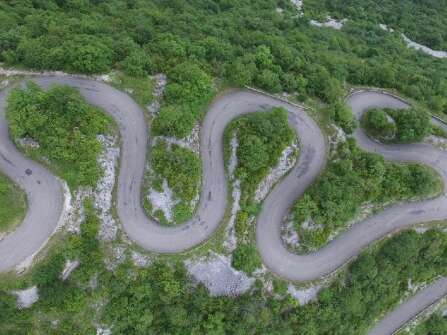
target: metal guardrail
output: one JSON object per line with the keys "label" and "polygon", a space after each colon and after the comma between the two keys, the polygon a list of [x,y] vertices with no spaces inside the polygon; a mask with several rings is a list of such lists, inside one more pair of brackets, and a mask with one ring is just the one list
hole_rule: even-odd
{"label": "metal guardrail", "polygon": [[291,105],[296,107],[307,111],[311,111],[311,108],[304,105],[292,102],[286,99],[281,97],[267,92],[253,87],[248,86],[244,86],[245,89],[261,94],[266,96],[280,101]]}
{"label": "metal guardrail", "polygon": [[395,335],[397,334],[401,331],[410,323],[417,320],[419,317],[426,313],[427,313],[428,310],[434,307],[447,297],[445,296],[443,296],[424,308],[408,320],[398,328],[391,333],[391,335]]}
{"label": "metal guardrail", "polygon": [[[399,96],[398,95],[386,90],[378,88],[359,88],[357,89],[351,89],[347,96],[346,95],[346,99],[353,95],[357,93],[366,92],[375,92],[387,95],[399,100],[404,103],[408,105],[412,105],[411,104],[403,98]],[[430,113],[430,116],[434,119],[447,126],[447,121],[438,116],[434,114]]]}

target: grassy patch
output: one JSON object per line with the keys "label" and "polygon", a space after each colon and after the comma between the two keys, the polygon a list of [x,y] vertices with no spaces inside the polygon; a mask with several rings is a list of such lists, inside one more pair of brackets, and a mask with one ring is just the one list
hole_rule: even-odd
{"label": "grassy patch", "polygon": [[15,185],[4,175],[0,174],[0,233],[5,232],[11,229],[22,221],[25,215],[26,211],[26,194]]}
{"label": "grassy patch", "polygon": [[148,76],[136,77],[129,76],[121,72],[117,72],[112,74],[112,84],[118,88],[123,90],[132,96],[141,107],[144,108],[153,100],[153,82],[152,78]]}

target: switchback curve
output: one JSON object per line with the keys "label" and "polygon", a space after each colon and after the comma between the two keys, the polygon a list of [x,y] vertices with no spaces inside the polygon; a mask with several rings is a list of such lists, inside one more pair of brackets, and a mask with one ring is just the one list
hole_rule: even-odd
{"label": "switchback curve", "polygon": [[[265,200],[258,221],[256,235],[260,254],[266,266],[281,277],[296,281],[305,281],[319,278],[332,272],[355,256],[365,247],[382,236],[415,223],[444,219],[447,215],[447,198],[445,194],[437,198],[415,203],[401,203],[359,223],[317,252],[306,255],[296,255],[287,251],[280,238],[280,227],[282,219],[294,202],[318,176],[325,163],[326,146],[324,137],[315,121],[301,108],[269,96],[247,90],[232,91],[217,98],[211,106],[203,122],[201,137],[201,151],[204,175],[200,203],[195,217],[187,223],[174,227],[162,227],[145,216],[141,207],[140,190],[146,159],[145,155],[149,138],[144,116],[138,105],[127,95],[105,84],[89,80],[66,77],[36,77],[34,81],[46,89],[52,84],[63,84],[78,88],[81,94],[88,102],[101,108],[114,118],[120,130],[122,142],[122,153],[117,195],[117,210],[124,230],[130,238],[145,249],[160,253],[175,253],[187,250],[203,242],[213,234],[223,218],[227,202],[227,186],[223,158],[223,136],[226,125],[234,118],[247,113],[279,107],[285,108],[289,113],[289,122],[296,130],[300,140],[301,156],[292,170],[272,191]],[[35,195],[40,202],[30,201],[30,209],[24,223],[15,231],[0,242],[0,271],[8,271],[35,252],[56,227],[62,204],[61,183],[47,171],[36,164],[24,158],[14,147],[9,138],[4,112],[7,92],[0,93],[0,168],[26,190],[29,198]],[[354,135],[362,149],[379,153],[389,160],[423,163],[432,167],[447,181],[447,154],[431,146],[423,144],[401,145],[385,145],[372,141],[359,128]],[[353,94],[346,99],[358,119],[366,109],[375,107],[407,108],[408,104],[388,94],[362,90]],[[38,216],[40,212],[50,215],[42,218]],[[33,170],[32,176],[26,173],[27,168]]]}

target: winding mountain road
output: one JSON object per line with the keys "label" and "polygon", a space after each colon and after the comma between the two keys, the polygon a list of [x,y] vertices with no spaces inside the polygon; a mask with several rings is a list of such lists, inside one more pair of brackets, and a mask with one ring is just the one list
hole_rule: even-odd
{"label": "winding mountain road", "polygon": [[[175,253],[187,250],[203,242],[213,234],[221,222],[227,206],[227,185],[223,157],[223,136],[226,125],[234,118],[247,113],[279,107],[285,108],[289,114],[289,122],[299,135],[301,152],[298,162],[284,179],[277,184],[265,200],[258,219],[256,237],[260,253],[265,264],[271,271],[284,278],[295,281],[304,281],[316,279],[331,273],[354,257],[369,244],[387,234],[415,223],[432,221],[447,218],[447,198],[445,194],[437,198],[415,203],[401,203],[357,224],[317,252],[306,255],[294,255],[283,246],[280,235],[281,221],[297,198],[301,196],[320,173],[326,162],[326,145],[324,136],[313,119],[301,108],[274,98],[248,90],[232,91],[215,99],[204,120],[201,135],[201,149],[203,172],[201,197],[196,216],[187,223],[174,227],[163,227],[146,217],[141,206],[141,187],[146,161],[146,152],[149,139],[146,123],[141,109],[128,95],[103,83],[68,77],[35,77],[34,81],[45,88],[53,84],[64,84],[77,88],[88,102],[101,108],[114,118],[121,133],[122,153],[117,192],[117,212],[126,234],[139,245],[148,250],[160,253]],[[0,272],[11,270],[38,251],[58,225],[63,206],[62,183],[44,168],[22,156],[10,141],[5,116],[7,90],[0,94],[0,170],[5,173],[27,192],[29,210],[23,224],[0,241]],[[433,167],[447,183],[447,153],[425,144],[400,145],[384,145],[370,140],[359,128],[354,135],[360,147],[367,151],[379,153],[389,160],[405,162],[419,162]],[[373,330],[373,334],[390,334],[429,304],[447,293],[447,284],[441,281],[434,284],[400,306]],[[408,108],[406,103],[388,94],[362,90],[353,94],[346,99],[358,119],[365,110],[374,107]]]}

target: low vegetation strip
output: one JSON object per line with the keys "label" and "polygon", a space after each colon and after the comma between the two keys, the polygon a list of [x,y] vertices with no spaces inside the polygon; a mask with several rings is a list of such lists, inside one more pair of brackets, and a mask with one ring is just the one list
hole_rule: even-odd
{"label": "low vegetation strip", "polygon": [[21,190],[10,180],[4,175],[0,174],[0,241],[2,234],[10,230],[22,222],[26,212],[26,198],[25,193]]}

